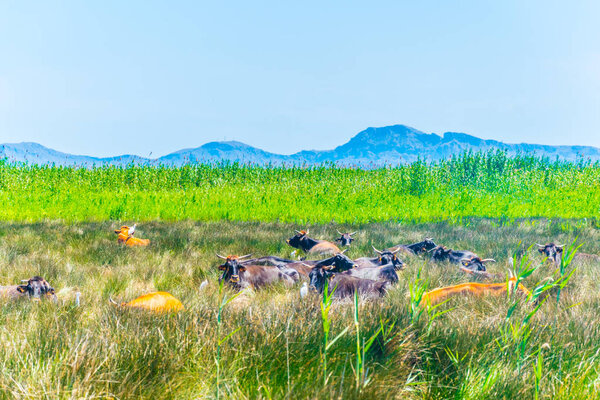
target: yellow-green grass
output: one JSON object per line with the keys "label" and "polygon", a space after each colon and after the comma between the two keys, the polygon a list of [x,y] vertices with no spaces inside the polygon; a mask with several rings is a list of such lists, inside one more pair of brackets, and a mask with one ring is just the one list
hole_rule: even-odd
{"label": "yellow-green grass", "polygon": [[600,164],[555,162],[529,157],[511,158],[500,152],[484,154],[467,154],[434,164],[419,162],[392,168],[381,168],[368,170],[330,166],[295,168],[244,166],[233,164],[187,166],[182,168],[138,167],[94,169],[0,165],[0,220],[33,222],[47,219],[71,221],[99,221],[125,219],[140,221],[220,220],[311,223],[347,222],[354,223],[397,221],[408,223],[430,222],[443,220],[461,224],[470,217],[495,218],[505,222],[528,217],[595,219],[600,218]]}
{"label": "yellow-green grass", "polygon": [[[330,340],[346,328],[350,328],[328,351],[328,384],[324,384],[321,362],[323,335],[319,297],[299,298],[299,285],[291,290],[277,287],[241,295],[224,308],[220,339],[216,334],[219,299],[217,260],[215,253],[291,256],[285,241],[300,226],[281,223],[229,222],[149,222],[138,225],[137,236],[152,239],[149,248],[130,249],[117,245],[113,228],[132,222],[73,223],[53,222],[0,224],[0,284],[9,285],[38,274],[47,279],[60,294],[59,304],[3,301],[0,316],[0,398],[216,398],[244,399],[265,398],[417,398],[436,399],[459,398],[534,398],[536,383],[535,368],[539,365],[538,394],[540,398],[586,399],[598,396],[600,340],[599,293],[600,264],[581,264],[562,293],[559,304],[552,296],[532,318],[530,335],[523,341],[523,335],[508,335],[510,324],[517,328],[534,306],[521,299],[514,315],[506,319],[511,302],[506,298],[456,298],[437,310],[452,310],[433,320],[426,316],[416,320],[409,310],[409,287],[419,275],[433,288],[469,280],[452,265],[431,265],[421,258],[407,258],[408,268],[400,274],[400,281],[383,300],[359,302],[360,333],[367,339],[383,324],[386,328],[367,353],[364,363],[368,383],[358,392],[353,372],[357,347],[352,300],[334,301],[329,316],[331,320]],[[491,272],[504,273],[509,254],[530,255],[538,269],[523,282],[530,289],[554,272],[529,246],[536,242],[572,242],[577,236],[584,252],[600,254],[600,235],[591,222],[571,221],[522,220],[506,227],[492,221],[472,219],[468,226],[443,223],[405,225],[396,223],[309,226],[315,237],[333,240],[337,230],[359,230],[349,256],[371,255],[370,245],[380,248],[433,236],[437,242],[458,249],[468,249],[499,261],[489,266]],[[127,300],[153,290],[167,290],[180,299],[187,309],[177,315],[157,315],[141,311],[116,309],[107,299]],[[216,386],[216,352],[219,341],[232,332],[231,338],[223,342],[220,357],[220,386]],[[74,307],[73,291],[81,291],[81,307]],[[210,284],[201,292],[198,287],[205,278]]]}

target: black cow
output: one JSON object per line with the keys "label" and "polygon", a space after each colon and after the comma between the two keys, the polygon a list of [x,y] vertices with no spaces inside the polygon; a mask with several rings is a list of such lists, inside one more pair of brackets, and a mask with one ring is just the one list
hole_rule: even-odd
{"label": "black cow", "polygon": [[286,240],[287,244],[295,248],[300,249],[309,254],[335,254],[340,252],[340,249],[334,244],[330,242],[323,240],[318,240],[308,237],[309,231],[295,231],[296,233],[294,236]]}
{"label": "black cow", "polygon": [[392,284],[398,282],[398,277],[394,265],[390,264],[382,266],[358,267],[356,263],[342,253],[340,253],[328,259],[323,260],[315,265],[312,269],[319,268],[323,268],[331,272],[340,273],[364,279],[367,279],[379,281],[386,281]]}
{"label": "black cow", "polygon": [[[564,245],[549,243],[545,245],[540,244],[536,243],[538,247],[538,251],[558,267],[560,266],[563,254]],[[595,262],[600,262],[600,256],[591,254],[577,252],[573,258],[574,262],[588,261]]]}
{"label": "black cow", "polygon": [[338,234],[341,235],[337,240],[336,238],[336,242],[339,242],[341,246],[350,246],[353,241],[356,240],[351,236],[356,235],[357,231],[350,233],[343,233],[338,230]]}
{"label": "black cow", "polygon": [[395,252],[400,251],[410,255],[418,255],[423,254],[431,250],[437,246],[433,241],[433,238],[427,237],[422,242],[415,243],[408,245],[397,245],[387,249],[389,251]]}
{"label": "black cow", "polygon": [[334,297],[339,298],[352,297],[356,291],[361,295],[377,297],[383,297],[386,293],[387,282],[382,282],[359,278],[339,273],[335,273],[327,270],[322,266],[315,266],[311,271],[309,275],[310,281],[310,287],[313,292],[324,293],[325,282],[328,281],[328,292],[329,294],[335,290]]}
{"label": "black cow", "polygon": [[457,251],[447,248],[444,246],[438,246],[431,250],[431,260],[434,261],[443,262],[445,261],[456,264],[461,264],[464,259],[470,259],[479,256],[471,251]]}
{"label": "black cow", "polygon": [[393,252],[387,250],[381,251],[378,250],[372,246],[373,250],[379,255],[373,258],[367,257],[363,257],[353,260],[360,267],[373,267],[386,265],[391,263],[395,268],[397,270],[402,270],[405,266],[403,261],[397,257],[396,253],[400,251],[399,249]]}

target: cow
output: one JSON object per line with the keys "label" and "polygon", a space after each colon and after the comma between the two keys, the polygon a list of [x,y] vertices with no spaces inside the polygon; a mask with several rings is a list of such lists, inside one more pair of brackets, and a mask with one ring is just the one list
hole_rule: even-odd
{"label": "cow", "polygon": [[373,258],[363,257],[353,260],[360,267],[373,267],[386,265],[391,263],[395,268],[397,270],[402,270],[405,266],[404,262],[397,257],[396,253],[400,251],[400,248],[393,252],[386,250],[382,251],[378,250],[373,246],[372,247],[378,256]]}
{"label": "cow", "polygon": [[[508,287],[513,291],[518,280],[510,269],[508,286],[506,282],[501,283],[483,284],[470,282],[447,287],[438,288],[424,294],[420,302],[421,306],[429,306],[434,305],[443,301],[450,297],[458,295],[467,295],[482,296],[486,294],[497,296],[505,295]],[[531,298],[531,293],[520,282],[515,290]]]}
{"label": "cow", "polygon": [[444,246],[437,246],[431,250],[431,261],[445,262],[445,261],[456,264],[461,264],[464,259],[469,259],[474,258],[478,255],[470,251],[456,251],[448,248]]}
{"label": "cow", "polygon": [[142,295],[135,299],[129,302],[119,304],[111,298],[108,299],[111,303],[119,307],[126,308],[134,308],[157,312],[178,312],[184,309],[182,303],[176,298],[168,292],[159,291],[157,292],[153,292]]}
{"label": "cow", "polygon": [[39,301],[43,299],[51,299],[55,302],[58,300],[54,288],[50,286],[46,280],[39,276],[35,276],[27,280],[22,280],[22,285],[0,286],[0,296],[2,297],[11,299],[28,298],[32,300]]}
{"label": "cow", "polygon": [[420,255],[425,253],[431,250],[436,247],[436,245],[431,237],[426,237],[422,242],[415,243],[408,245],[397,245],[387,249],[389,251],[394,252],[401,251],[406,254],[411,255]]}
{"label": "cow", "polygon": [[356,240],[351,236],[356,235],[357,231],[350,233],[343,233],[338,230],[337,231],[340,236],[336,241],[336,242],[340,242],[341,247],[342,246],[350,246],[353,241]]}
{"label": "cow", "polygon": [[218,281],[224,281],[237,289],[249,287],[257,289],[280,282],[289,287],[294,286],[294,279],[275,266],[256,265],[240,263],[240,260],[251,255],[248,255],[239,257],[230,255],[226,257],[218,254],[216,256],[226,261],[218,267],[223,273]]}
{"label": "cow", "polygon": [[301,230],[303,231],[295,231],[296,233],[294,236],[286,240],[287,244],[295,248],[303,250],[306,254],[320,254],[318,255],[336,254],[340,252],[340,249],[334,244],[330,242],[323,240],[319,240],[313,239],[308,236],[309,232],[307,229],[307,231]]}
{"label": "cow", "polygon": [[386,293],[387,282],[382,282],[359,278],[339,273],[334,273],[325,269],[323,266],[314,266],[309,274],[310,282],[309,286],[311,291],[323,294],[326,280],[328,283],[328,295],[335,290],[333,297],[344,298],[353,296],[356,291],[361,295],[372,297],[383,297]]}
{"label": "cow", "polygon": [[465,258],[461,260],[462,266],[461,264],[461,269],[465,269],[476,272],[485,272],[486,270],[485,264],[488,262],[497,262],[493,259],[482,259],[478,257],[474,257],[470,258]]}
{"label": "cow", "polygon": [[353,260],[341,253],[340,253],[328,259],[323,260],[315,265],[312,269],[319,268],[323,268],[331,272],[335,272],[364,279],[368,279],[378,281],[385,281],[393,284],[398,282],[398,276],[393,264],[389,264],[382,266],[359,267]]}
{"label": "cow", "polygon": [[[537,243],[536,244],[538,247],[538,251],[558,267],[562,264],[561,263],[563,253],[564,245],[549,243],[544,245]],[[591,254],[577,252],[573,258],[573,261],[592,261],[600,262],[600,256]]]}
{"label": "cow", "polygon": [[144,239],[134,238],[133,236],[135,232],[136,228],[136,223],[131,228],[127,226],[123,226],[119,229],[114,231],[118,236],[118,243],[122,243],[130,247],[136,247],[140,246],[142,247],[147,246],[151,243],[149,239]]}

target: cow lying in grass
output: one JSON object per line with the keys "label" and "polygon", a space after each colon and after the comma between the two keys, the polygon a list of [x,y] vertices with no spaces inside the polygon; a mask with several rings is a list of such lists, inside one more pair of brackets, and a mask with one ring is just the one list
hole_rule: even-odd
{"label": "cow lying in grass", "polygon": [[398,245],[388,248],[387,250],[395,253],[399,251],[409,255],[420,255],[428,252],[435,248],[436,244],[433,242],[433,238],[427,237],[423,241],[407,245]]}
{"label": "cow lying in grass", "polygon": [[[507,287],[511,291],[515,290],[515,287],[517,279],[511,270],[509,270],[509,279],[508,286],[506,282],[488,284],[476,283],[470,282],[447,287],[438,288],[424,294],[420,304],[423,306],[434,305],[454,296],[461,295],[481,296],[486,295],[499,296],[506,295]],[[531,293],[520,282],[516,290],[516,291],[530,297]]]}
{"label": "cow lying in grass", "polygon": [[38,301],[44,299],[52,299],[53,301],[57,301],[57,299],[54,288],[52,288],[46,280],[39,276],[35,276],[27,280],[23,280],[21,285],[0,286],[0,296],[6,298],[12,299],[27,298]]}
{"label": "cow lying in grass", "polygon": [[[549,243],[544,245],[537,243],[536,244],[538,247],[538,251],[556,266],[560,267],[563,254],[564,245]],[[591,254],[577,252],[573,258],[573,261],[578,262],[600,262],[600,256]]]}
{"label": "cow lying in grass", "polygon": [[328,294],[334,291],[334,297],[341,298],[352,297],[356,291],[360,295],[371,297],[383,297],[386,293],[387,282],[382,282],[359,278],[341,273],[335,273],[327,270],[322,266],[314,266],[309,274],[310,282],[309,286],[311,291],[323,294],[326,280],[328,283]]}
{"label": "cow lying in grass", "polygon": [[118,235],[118,243],[123,243],[127,246],[131,247],[142,246],[147,246],[151,243],[149,239],[144,239],[134,238],[133,236],[135,232],[136,226],[135,223],[132,227],[124,226],[114,232]]}
{"label": "cow lying in grass", "polygon": [[405,266],[404,262],[397,257],[397,253],[401,250],[399,248],[393,252],[387,250],[381,251],[372,246],[373,250],[377,253],[377,257],[363,257],[353,260],[360,267],[372,267],[381,266],[385,265],[392,264],[396,270],[402,270]]}
{"label": "cow lying in grass", "polygon": [[179,300],[169,293],[159,291],[145,294],[129,302],[119,304],[110,298],[110,302],[119,307],[142,309],[157,312],[178,312],[184,309],[183,305]]}
{"label": "cow lying in grass", "polygon": [[251,255],[237,257],[232,255],[225,257],[217,254],[217,256],[226,261],[218,267],[223,273],[219,280],[224,282],[238,289],[241,288],[251,287],[257,289],[280,282],[289,287],[293,286],[294,280],[291,276],[285,273],[276,266],[256,265],[242,263],[241,260]]}
{"label": "cow lying in grass", "polygon": [[339,242],[341,246],[350,246],[353,241],[355,240],[352,236],[356,234],[358,232],[344,233],[343,233],[338,230],[337,231],[339,235],[341,235],[337,240],[336,238],[336,242]]}
{"label": "cow lying in grass", "polygon": [[318,240],[308,237],[309,231],[295,231],[296,233],[294,236],[286,240],[286,243],[295,248],[303,250],[307,254],[330,255],[339,253],[340,249],[334,244],[330,242],[323,240]]}
{"label": "cow lying in grass", "polygon": [[381,266],[360,267],[352,260],[343,253],[339,253],[332,257],[321,261],[315,265],[312,269],[318,268],[322,268],[330,272],[338,273],[363,279],[386,282],[393,284],[398,282],[398,276],[395,268],[393,264],[389,264]]}
{"label": "cow lying in grass", "polygon": [[471,259],[479,256],[471,251],[461,250],[453,250],[448,248],[444,246],[437,246],[431,250],[431,261],[440,262],[448,262],[456,264],[462,264],[464,259]]}

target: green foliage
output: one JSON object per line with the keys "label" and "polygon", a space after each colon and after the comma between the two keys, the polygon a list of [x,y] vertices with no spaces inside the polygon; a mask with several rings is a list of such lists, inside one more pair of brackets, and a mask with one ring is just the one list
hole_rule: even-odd
{"label": "green foliage", "polygon": [[192,219],[197,220],[274,221],[304,223],[324,223],[331,222],[360,223],[392,220],[413,223],[445,220],[468,225],[470,216],[496,218],[500,224],[510,224],[517,218],[527,217],[568,218],[600,218],[600,164],[586,162],[570,163],[525,156],[509,157],[503,152],[468,153],[435,163],[420,161],[401,166],[366,170],[355,168],[342,168],[331,165],[308,167],[264,167],[231,163],[186,166],[178,168],[133,166],[123,167],[81,168],[0,164],[0,220],[37,221],[48,219],[76,221],[133,220],[137,221],[162,220],[172,221]]}

